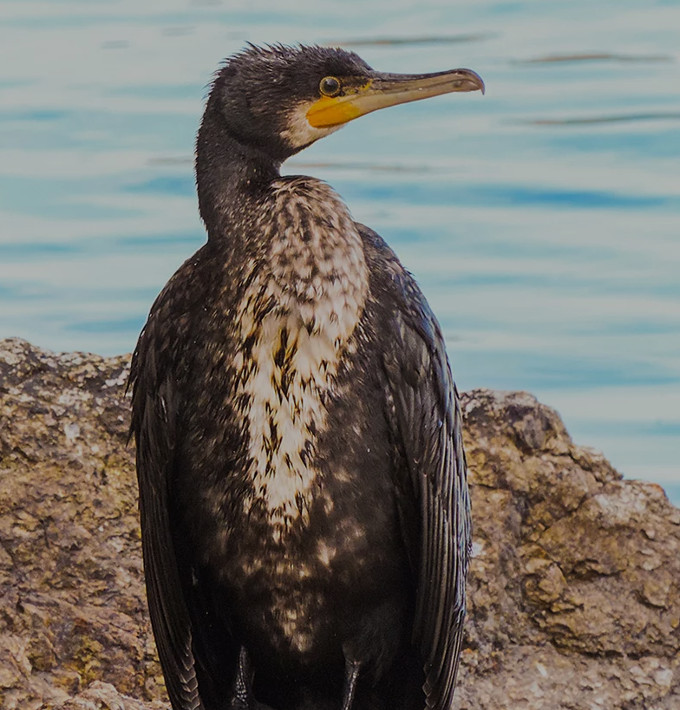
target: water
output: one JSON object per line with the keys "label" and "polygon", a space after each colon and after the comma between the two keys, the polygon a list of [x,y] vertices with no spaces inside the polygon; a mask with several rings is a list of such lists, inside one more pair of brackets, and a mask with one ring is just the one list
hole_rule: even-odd
{"label": "water", "polygon": [[680,2],[572,1],[568,3],[379,0],[355,5],[347,2],[193,2],[169,0],[115,2],[0,0],[0,337],[17,335],[50,349],[118,353],[131,350],[153,298],[175,268],[204,241],[197,214],[191,160],[206,85],[221,59],[247,42],[345,42],[379,70],[417,72],[469,65],[485,77],[487,94],[452,95],[371,114],[292,159],[285,170],[310,173],[331,182],[347,200],[356,218],[383,233],[419,280],[443,325],[460,386],[529,390],[560,411],[576,441],[600,448],[625,475],[657,481],[680,503],[680,47]]}

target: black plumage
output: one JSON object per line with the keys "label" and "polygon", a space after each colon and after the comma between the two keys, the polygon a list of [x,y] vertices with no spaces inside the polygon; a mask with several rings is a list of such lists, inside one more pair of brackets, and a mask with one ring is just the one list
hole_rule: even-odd
{"label": "black plumage", "polygon": [[144,562],[151,619],[168,691],[174,710],[272,707],[278,710],[447,710],[451,705],[461,643],[470,537],[469,507],[458,401],[438,324],[414,281],[379,235],[352,220],[344,203],[324,182],[302,176],[280,177],[280,162],[353,117],[384,106],[446,92],[483,89],[480,78],[466,69],[412,77],[376,73],[356,55],[335,48],[250,48],[229,60],[214,81],[198,136],[196,166],[200,210],[208,232],[208,242],[177,271],[154,303],[132,359],[133,431],[136,438]]}

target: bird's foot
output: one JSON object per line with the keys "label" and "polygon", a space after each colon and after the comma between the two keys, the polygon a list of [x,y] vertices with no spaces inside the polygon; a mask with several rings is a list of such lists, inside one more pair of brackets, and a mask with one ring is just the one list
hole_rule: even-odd
{"label": "bird's foot", "polygon": [[253,671],[252,670],[249,656],[245,648],[241,647],[239,658],[238,668],[232,698],[227,706],[227,710],[273,710],[270,707],[256,701],[253,695],[252,686]]}
{"label": "bird's foot", "polygon": [[356,690],[356,686],[360,669],[360,663],[357,661],[353,661],[346,658],[345,663],[345,676],[343,694],[342,710],[351,710]]}
{"label": "bird's foot", "polygon": [[269,706],[261,703],[251,697],[249,701],[243,701],[239,699],[233,698],[232,699],[227,706],[226,710],[274,710]]}

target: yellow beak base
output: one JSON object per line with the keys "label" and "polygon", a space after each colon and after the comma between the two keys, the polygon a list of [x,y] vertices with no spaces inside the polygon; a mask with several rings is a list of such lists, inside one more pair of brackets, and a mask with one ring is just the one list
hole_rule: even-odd
{"label": "yellow beak base", "polygon": [[484,91],[484,83],[479,75],[469,69],[457,69],[450,71],[421,75],[377,74],[367,82],[351,88],[346,88],[344,93],[336,97],[323,96],[313,103],[305,115],[310,125],[316,128],[321,128],[341,125],[370,112],[391,106],[453,92]]}

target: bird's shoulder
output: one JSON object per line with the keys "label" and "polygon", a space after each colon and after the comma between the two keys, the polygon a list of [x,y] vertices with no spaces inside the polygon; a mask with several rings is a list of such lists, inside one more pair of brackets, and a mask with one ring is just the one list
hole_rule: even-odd
{"label": "bird's shoulder", "polygon": [[185,350],[194,338],[197,318],[204,314],[210,293],[214,290],[214,272],[209,263],[213,257],[207,244],[180,266],[166,284],[153,303],[144,326],[139,336],[132,357],[129,385],[133,388],[133,410],[137,409],[146,391],[152,391],[167,373],[176,370]]}
{"label": "bird's shoulder", "polygon": [[[377,233],[364,225],[357,225],[362,237],[371,279],[371,297],[372,319],[376,325],[373,332],[381,345],[375,349],[381,353],[379,365],[385,377],[387,393],[387,415],[395,430],[408,431],[410,436],[431,426],[434,432],[443,422],[451,437],[459,425],[454,423],[457,407],[457,394],[447,354],[445,341],[439,324],[416,280],[401,263],[395,253]],[[425,437],[413,447],[440,446],[442,442],[434,441],[426,442]],[[418,458],[423,451],[412,452],[411,456]]]}
{"label": "bird's shoulder", "polygon": [[403,265],[395,253],[380,235],[370,228],[360,223],[355,223],[362,240],[371,283],[371,300],[383,331],[389,327],[396,329],[399,338],[417,339],[413,342],[414,347],[421,345],[429,349],[435,347],[444,348],[443,338],[436,318],[414,277]]}

